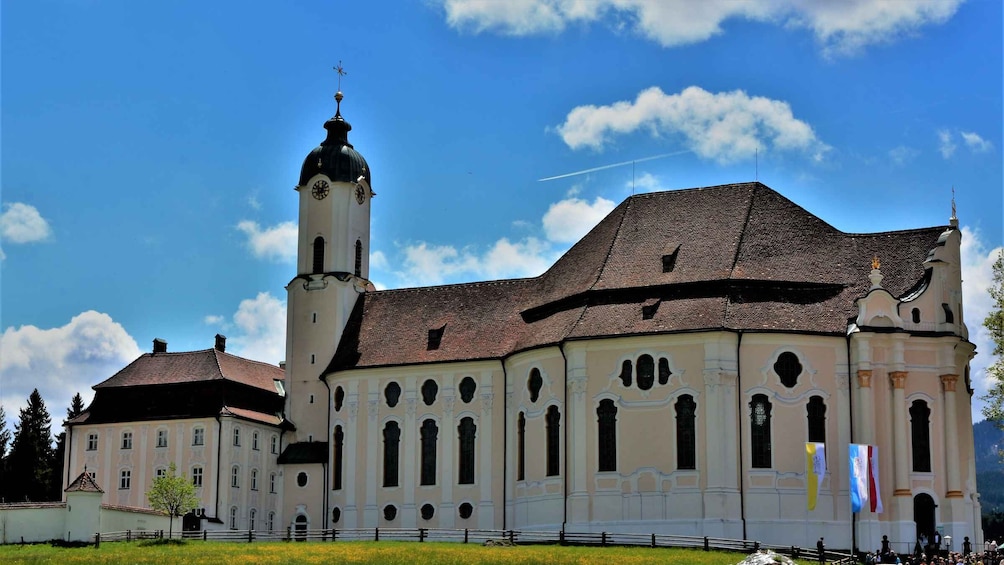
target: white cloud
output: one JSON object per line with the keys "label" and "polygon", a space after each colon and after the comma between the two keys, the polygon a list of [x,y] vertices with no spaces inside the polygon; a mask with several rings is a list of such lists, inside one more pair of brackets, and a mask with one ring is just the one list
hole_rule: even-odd
{"label": "white cloud", "polygon": [[0,238],[9,243],[29,243],[47,240],[51,235],[51,229],[48,223],[41,215],[35,207],[24,203],[16,202],[4,205],[5,210],[0,216]]}
{"label": "white cloud", "polygon": [[52,419],[53,432],[58,434],[72,396],[79,392],[87,404],[92,396],[92,386],[110,377],[141,354],[136,342],[123,327],[107,314],[94,311],[86,311],[74,317],[65,325],[47,330],[30,325],[6,328],[0,339],[0,381],[3,385],[0,401],[4,407],[8,418],[16,418],[18,411],[23,408],[32,389],[38,388]]}
{"label": "white cloud", "polygon": [[273,227],[262,229],[256,221],[244,220],[237,225],[237,229],[245,234],[248,238],[248,245],[255,257],[280,261],[292,261],[296,259],[298,230],[296,223],[291,221],[283,222]]}
{"label": "white cloud", "polygon": [[632,189],[636,192],[650,192],[664,190],[661,182],[658,177],[647,172],[643,172],[631,181],[626,182],[625,186]]}
{"label": "white cloud", "polygon": [[601,197],[596,197],[592,204],[585,200],[573,197],[552,204],[544,215],[542,220],[544,231],[549,241],[560,243],[573,243],[579,240],[583,236],[614,208],[614,202]]}
{"label": "white cloud", "polygon": [[599,151],[616,136],[629,134],[639,130],[649,131],[654,137],[680,136],[687,147],[700,156],[726,163],[753,156],[757,150],[763,151],[770,147],[783,151],[799,151],[811,154],[815,160],[820,160],[829,147],[818,139],[810,125],[793,117],[791,108],[787,102],[756,96],[751,97],[741,90],[714,94],[692,85],[677,94],[666,95],[659,87],[651,87],[639,93],[635,101],[619,101],[607,106],[586,105],[573,108],[566,117],[565,122],[556,128],[566,144],[573,149],[588,147]]}
{"label": "white cloud", "polygon": [[502,2],[479,0],[440,0],[445,10],[447,23],[452,27],[477,33],[489,31],[514,36],[560,33],[569,25],[603,22],[616,30],[624,29],[666,47],[702,42],[722,33],[722,24],[729,19],[753,21],[811,30],[825,55],[852,54],[869,45],[894,41],[927,25],[943,23],[952,17],[963,0],[921,0],[899,1],[853,0],[841,2],[806,2],[799,0],[703,0],[698,2],[686,0],[509,0]]}
{"label": "white cloud", "polygon": [[952,139],[952,135],[950,131],[946,130],[939,130],[937,134],[939,141],[939,151],[943,157],[943,158],[948,159],[952,157],[957,147],[955,143]]}
{"label": "white cloud", "polygon": [[203,320],[204,324],[216,326],[223,325],[225,321],[224,317],[220,315],[206,315]]}
{"label": "white cloud", "polygon": [[261,210],[262,206],[256,195],[252,194],[254,195],[249,196],[247,201],[249,206],[255,210]]}
{"label": "white cloud", "polygon": [[975,152],[984,152],[988,151],[994,147],[992,143],[984,139],[975,132],[961,132],[960,134],[968,147]]}
{"label": "white cloud", "polygon": [[963,289],[963,307],[966,324],[969,330],[969,339],[977,346],[977,355],[970,364],[970,373],[972,384],[976,391],[973,399],[974,409],[974,419],[983,419],[976,416],[983,403],[979,400],[979,396],[986,393],[988,386],[986,370],[992,363],[994,346],[988,330],[983,325],[983,321],[993,308],[993,301],[988,291],[993,281],[992,266],[998,254],[1004,251],[1004,247],[989,249],[980,232],[965,225],[962,229],[962,242],[961,246]]}
{"label": "white cloud", "polygon": [[913,148],[901,145],[894,148],[888,152],[890,158],[895,165],[902,166],[913,160],[919,155],[919,151]]}
{"label": "white cloud", "polygon": [[377,269],[379,270],[383,270],[387,269],[389,265],[385,254],[381,251],[377,250],[372,252],[369,259],[369,265],[371,270]]}
{"label": "white cloud", "polygon": [[228,339],[228,351],[240,356],[272,364],[277,364],[285,359],[286,311],[286,303],[267,292],[260,292],[255,298],[242,300],[237,311],[233,316],[233,322],[237,330],[236,335]]}

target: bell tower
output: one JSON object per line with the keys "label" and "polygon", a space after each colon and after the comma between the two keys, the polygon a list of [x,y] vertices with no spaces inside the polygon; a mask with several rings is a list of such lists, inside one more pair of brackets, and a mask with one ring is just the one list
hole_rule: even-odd
{"label": "bell tower", "polygon": [[349,142],[347,136],[352,126],[341,116],[340,105],[344,97],[340,89],[336,95],[336,114],[325,122],[326,138],[306,156],[296,188],[299,202],[297,274],[287,286],[286,391],[286,411],[296,430],[288,443],[324,442],[328,440],[327,420],[329,405],[329,390],[319,378],[333,358],[348,318],[358,298],[370,285],[368,278],[370,235],[371,172],[364,158]]}

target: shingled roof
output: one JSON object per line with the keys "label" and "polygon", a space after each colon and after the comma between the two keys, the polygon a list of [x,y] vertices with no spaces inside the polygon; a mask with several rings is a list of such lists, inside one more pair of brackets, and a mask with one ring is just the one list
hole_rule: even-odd
{"label": "shingled roof", "polygon": [[283,380],[284,371],[276,366],[235,356],[215,349],[173,353],[169,352],[145,353],[110,378],[94,386],[93,389],[184,383],[203,381],[224,380],[243,384],[276,393],[274,380]]}
{"label": "shingled roof", "polygon": [[[540,277],[365,293],[357,302],[338,349],[326,372],[354,368],[501,358],[525,349],[560,343],[565,340],[720,329],[791,332],[843,335],[856,309],[853,301],[867,293],[872,256],[881,257],[884,287],[897,297],[904,294],[924,276],[924,260],[948,226],[869,234],[850,234],[841,232],[761,183],[746,183],[635,195],[624,201]],[[442,337],[434,347],[428,331],[438,330]],[[663,256],[673,256],[669,270],[663,267]]]}

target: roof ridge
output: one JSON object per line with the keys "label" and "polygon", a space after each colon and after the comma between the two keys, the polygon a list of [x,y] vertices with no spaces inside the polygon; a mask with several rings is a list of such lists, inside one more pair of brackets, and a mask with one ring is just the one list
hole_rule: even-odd
{"label": "roof ridge", "polygon": [[[749,200],[746,212],[736,245],[733,261],[726,280],[734,280],[736,268],[751,216],[758,186],[766,186],[758,183],[749,192]],[[723,315],[723,323],[730,319],[731,300],[726,300]]]}
{"label": "roof ridge", "polygon": [[[257,360],[235,355],[231,353],[225,351],[221,351],[214,348],[212,349],[218,353],[221,353],[231,358],[236,359],[247,362],[266,366],[270,368],[277,369],[281,369],[276,365],[268,362]],[[218,357],[217,360],[218,363]]]}
{"label": "roof ridge", "polygon": [[435,285],[409,287],[369,291],[366,293],[372,295],[381,294],[411,292],[429,292],[440,289],[459,287],[480,287],[509,285],[517,283],[530,282],[540,278],[541,274],[536,277],[504,278],[485,281],[476,281]]}
{"label": "roof ridge", "polygon": [[631,208],[633,196],[627,199],[622,203],[624,209],[620,216],[614,233],[609,242],[608,248],[605,254],[600,268],[595,278],[583,292],[587,292],[594,289],[596,285],[602,278],[607,266],[614,247],[619,238],[626,217]]}

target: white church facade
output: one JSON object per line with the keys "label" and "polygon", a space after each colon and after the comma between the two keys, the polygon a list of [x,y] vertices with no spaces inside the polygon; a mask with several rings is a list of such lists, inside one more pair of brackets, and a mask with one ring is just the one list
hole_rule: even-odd
{"label": "white church facade", "polygon": [[[116,375],[84,415],[70,424],[67,478],[97,466],[110,503],[144,505],[138,493],[109,488],[142,461],[144,484],[176,454],[179,471],[204,470],[204,524],[241,529],[395,527],[523,529],[687,534],[806,546],[825,536],[828,547],[875,549],[887,535],[896,551],[911,551],[918,535],[935,532],[982,544],[974,458],[968,364],[975,353],[962,316],[959,222],[907,231],[844,234],[760,182],[635,195],[626,199],[540,277],[379,291],[369,282],[371,170],[347,139],[350,127],[338,110],[324,125],[328,137],[305,158],[298,183],[299,229],[296,274],[288,284],[285,372],[225,354],[225,343],[198,356],[231,363],[232,373],[196,379],[171,364],[178,391],[225,386],[234,391],[229,405],[206,404],[191,418],[157,409],[121,418],[97,403],[117,390],[130,398],[165,380],[157,363],[183,358],[166,350],[137,360],[138,382]],[[850,443],[877,446],[883,513],[851,513],[847,454]],[[806,442],[825,443],[827,469],[814,510],[807,510]],[[152,447],[149,456],[121,449],[126,432]],[[246,444],[249,433],[260,433],[260,447]]]}
{"label": "white church facade", "polygon": [[[299,224],[297,276],[289,283],[285,412],[297,430],[284,437],[283,519],[296,528],[421,527],[646,532],[717,536],[807,546],[824,535],[830,547],[876,548],[885,534],[899,551],[910,551],[918,534],[940,532],[982,543],[974,464],[968,364],[973,355],[961,309],[960,232],[954,214],[948,226],[853,235],[841,232],[762,184],[750,183],[637,195],[624,201],[540,277],[375,292],[368,279],[371,170],[347,139],[350,126],[339,113],[325,124],[328,138],[305,159],[298,184]],[[850,443],[877,445],[883,513],[850,513],[847,452]],[[828,469],[814,511],[807,510],[806,441],[826,443]]]}

